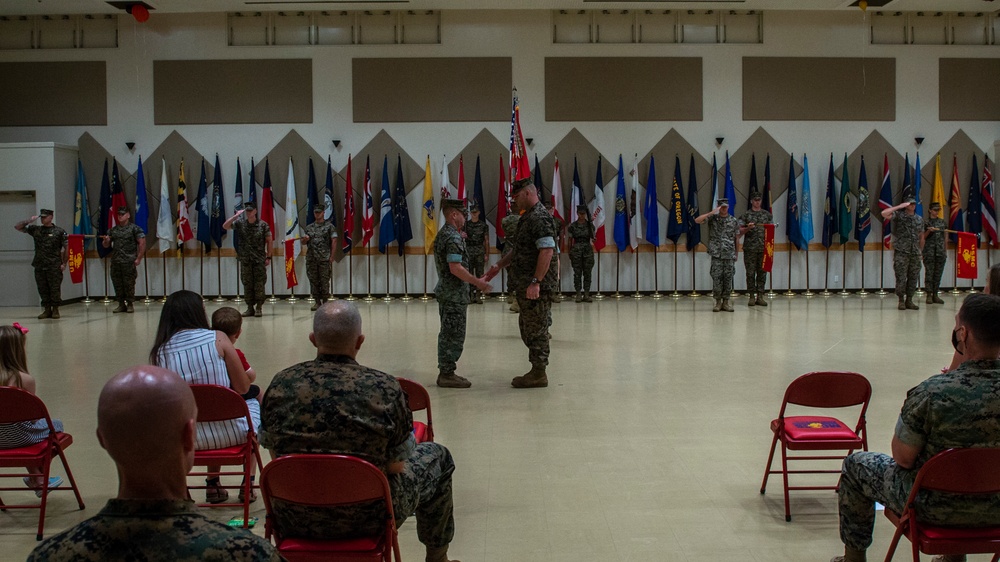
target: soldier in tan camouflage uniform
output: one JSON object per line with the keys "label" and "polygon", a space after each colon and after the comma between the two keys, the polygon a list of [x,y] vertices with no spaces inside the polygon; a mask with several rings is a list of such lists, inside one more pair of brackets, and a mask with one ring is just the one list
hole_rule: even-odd
{"label": "soldier in tan camouflage uniform", "polygon": [[947,257],[945,239],[946,221],[940,216],[941,210],[941,204],[936,202],[929,205],[930,218],[925,221],[925,229],[922,235],[923,239],[922,256],[925,274],[924,281],[927,304],[943,304],[944,302],[939,296],[941,279]]}
{"label": "soldier in tan camouflage uniform", "polygon": [[308,249],[306,257],[306,268],[312,296],[315,301],[310,310],[315,311],[330,298],[330,283],[332,275],[332,265],[335,252],[335,243],[338,237],[335,227],[331,223],[325,222],[325,204],[316,204],[314,208],[314,222],[304,228],[305,233],[301,240],[308,243]]}
{"label": "soldier in tan camouflage uniform", "polygon": [[739,232],[744,238],[743,247],[748,297],[748,306],[768,306],[763,296],[766,287],[767,273],[763,268],[763,263],[765,248],[765,228],[761,225],[774,223],[772,214],[762,208],[762,195],[755,191],[751,194],[751,209],[745,212],[738,220]]}
{"label": "soldier in tan camouflage uniform", "polygon": [[[472,220],[466,221],[464,227],[466,252],[469,264],[469,272],[475,277],[482,277],[484,273],[486,257],[489,253],[488,233],[490,229],[485,221],[481,220],[478,202],[474,199],[470,201],[471,207],[470,212]],[[470,285],[470,304],[482,304],[484,295],[475,287]]]}
{"label": "soldier in tan camouflage uniform", "polygon": [[511,191],[518,208],[523,210],[513,242],[513,250],[490,269],[486,276],[486,280],[492,279],[501,269],[510,265],[510,287],[516,294],[520,310],[519,325],[521,338],[528,348],[532,367],[526,374],[514,378],[511,384],[516,388],[546,387],[548,383],[546,369],[548,365],[552,299],[556,288],[556,272],[553,263],[556,234],[552,217],[538,198],[537,189],[528,178],[513,182]]}
{"label": "soldier in tan camouflage uniform", "polygon": [[898,298],[898,310],[918,310],[919,306],[913,302],[921,266],[921,245],[923,241],[922,235],[925,231],[923,218],[915,213],[916,203],[912,196],[908,196],[901,204],[882,210],[882,218],[892,217],[892,244],[894,252],[893,265],[896,282],[895,292]]}
{"label": "soldier in tan camouflage uniform", "polygon": [[114,248],[111,259],[110,276],[120,305],[112,313],[134,313],[135,285],[137,277],[137,267],[145,254],[145,234],[139,226],[129,221],[131,217],[127,207],[121,205],[117,210],[118,224],[110,230],[109,234],[102,238],[102,245],[106,248]]}
{"label": "soldier in tan camouflage uniform", "polygon": [[466,334],[467,309],[469,301],[469,286],[473,285],[481,292],[489,292],[489,283],[472,275],[468,269],[465,241],[460,233],[465,222],[464,205],[460,199],[444,199],[440,204],[446,221],[435,237],[433,249],[439,281],[435,289],[435,297],[438,303],[440,322],[437,351],[439,373],[436,383],[438,387],[459,388],[468,388],[472,385],[468,379],[456,374],[457,361],[463,353]]}
{"label": "soldier in tan camouflage uniform", "polygon": [[713,280],[713,296],[715,300],[714,312],[724,311],[733,312],[734,310],[730,304],[730,297],[732,290],[733,277],[735,273],[736,241],[739,233],[737,220],[728,214],[728,202],[726,198],[719,198],[717,202],[718,206],[711,211],[700,216],[695,219],[697,225],[709,220],[709,237],[708,251],[712,258],[711,265],[711,276]]}
{"label": "soldier in tan camouflage uniform", "polygon": [[576,208],[578,219],[569,225],[567,234],[571,240],[572,245],[569,252],[574,279],[575,302],[593,302],[590,293],[592,271],[595,264],[595,258],[593,242],[595,235],[594,225],[590,218],[590,211],[586,205],[582,204]]}
{"label": "soldier in tan camouflage uniform", "polygon": [[[397,526],[415,512],[418,538],[426,547],[426,561],[445,562],[455,529],[453,516],[452,477],[455,467],[451,454],[445,447],[433,442],[416,444],[406,396],[395,377],[358,364],[355,358],[364,340],[360,314],[353,303],[340,300],[324,304],[315,314],[310,340],[317,349],[317,358],[292,366],[276,374],[265,394],[262,405],[261,445],[270,450],[272,457],[300,453],[337,453],[359,457],[382,469],[388,478]],[[384,527],[384,514],[378,505],[365,504],[348,508],[321,508],[291,504],[275,500],[272,506],[278,526],[293,536],[322,539],[340,539],[376,534]]]}
{"label": "soldier in tan camouflage uniform", "polygon": [[[243,314],[244,317],[255,316],[262,317],[262,306],[265,300],[265,287],[268,267],[271,261],[273,239],[268,224],[258,219],[256,203],[247,201],[241,210],[223,224],[223,229],[236,231],[240,241],[237,253],[239,259],[247,309]],[[236,220],[245,213],[246,217],[241,220]]]}
{"label": "soldier in tan camouflage uniform", "polygon": [[102,562],[114,560],[132,560],[194,562],[209,560],[261,562],[282,560],[268,541],[240,528],[234,528],[206,518],[188,497],[186,476],[191,467],[195,442],[196,406],[190,387],[176,373],[154,366],[136,366],[116,375],[104,387],[99,398],[97,435],[99,442],[116,464],[119,480],[118,496],[108,501],[99,514],[41,543],[28,558],[28,562]]}
{"label": "soldier in tan camouflage uniform", "polygon": [[[957,369],[931,377],[907,392],[892,440],[892,456],[871,452],[854,453],[844,460],[839,491],[840,533],[845,546],[845,556],[833,558],[835,562],[865,562],[865,550],[871,545],[875,516],[875,501],[900,513],[921,466],[936,454],[950,448],[1000,447],[1000,346],[1000,296],[973,293],[966,298],[957,316],[952,341],[956,351],[962,353],[965,360]],[[971,499],[967,496],[929,495],[921,498],[921,514],[929,524],[980,527],[1000,524],[1000,495]],[[950,562],[965,560],[964,556],[943,558]]]}
{"label": "soldier in tan camouflage uniform", "polygon": [[[61,302],[61,284],[68,257],[68,236],[65,230],[53,224],[53,210],[41,209],[40,214],[15,224],[15,230],[31,235],[34,241],[35,254],[32,262],[36,283],[44,310],[37,319],[60,319],[59,306]],[[28,225],[41,217],[41,225]]]}

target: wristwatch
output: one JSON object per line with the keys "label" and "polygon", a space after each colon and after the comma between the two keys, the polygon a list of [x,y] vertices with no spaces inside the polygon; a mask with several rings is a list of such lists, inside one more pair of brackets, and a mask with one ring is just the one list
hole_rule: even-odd
{"label": "wristwatch", "polygon": [[529,285],[534,284],[539,284],[539,281],[537,277],[533,277],[530,281]]}

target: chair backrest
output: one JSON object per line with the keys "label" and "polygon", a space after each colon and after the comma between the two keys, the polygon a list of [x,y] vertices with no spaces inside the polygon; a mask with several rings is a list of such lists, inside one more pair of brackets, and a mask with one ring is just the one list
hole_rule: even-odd
{"label": "chair backrest", "polygon": [[[199,384],[189,385],[193,393],[198,410],[197,415],[197,422],[207,422],[227,420],[238,418],[247,418],[249,424],[249,412],[246,402],[241,395],[229,388],[217,385]],[[252,428],[252,423],[248,426]]]}
{"label": "chair backrest", "polygon": [[919,470],[912,488],[910,502],[914,499],[919,489],[958,494],[976,494],[993,495],[1000,494],[1000,472],[997,468],[1000,464],[1000,448],[960,448],[946,450],[929,459]]}
{"label": "chair backrest", "polygon": [[426,389],[420,384],[414,381],[401,377],[397,377],[398,382],[407,395],[409,408],[413,412],[430,409],[430,397]]}
{"label": "chair backrest", "polygon": [[792,404],[809,407],[820,408],[837,408],[863,405],[862,417],[871,396],[871,384],[862,374],[850,372],[824,371],[826,372],[813,372],[802,375],[790,383],[786,390],[782,409],[784,413],[785,404]]}
{"label": "chair backrest", "polygon": [[300,454],[283,456],[273,460],[265,466],[261,474],[261,489],[268,512],[272,511],[269,503],[275,498],[291,503],[309,506],[321,506],[332,507],[385,499],[389,521],[393,518],[391,496],[387,479],[383,472],[369,462],[354,456],[326,454]]}
{"label": "chair backrest", "polygon": [[40,419],[46,419],[51,431],[52,424],[46,407],[40,398],[23,389],[12,387],[0,387],[0,424],[15,423]]}

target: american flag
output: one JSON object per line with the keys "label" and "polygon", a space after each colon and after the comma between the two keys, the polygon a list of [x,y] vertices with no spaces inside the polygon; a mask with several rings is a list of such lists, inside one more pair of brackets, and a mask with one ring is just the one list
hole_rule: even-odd
{"label": "american flag", "polygon": [[990,239],[990,243],[993,247],[997,247],[999,241],[997,232],[994,193],[994,183],[991,171],[991,164],[987,155],[984,162],[981,196],[982,198],[981,204],[983,223],[983,229]]}
{"label": "american flag", "polygon": [[366,164],[364,180],[364,205],[362,219],[362,225],[363,235],[362,246],[367,247],[374,233],[373,203],[371,189],[370,166],[370,157],[366,157]]}
{"label": "american flag", "polygon": [[528,158],[524,141],[521,131],[519,120],[519,103],[516,87],[513,92],[511,125],[510,146],[509,177],[511,182],[530,177],[530,171]]}

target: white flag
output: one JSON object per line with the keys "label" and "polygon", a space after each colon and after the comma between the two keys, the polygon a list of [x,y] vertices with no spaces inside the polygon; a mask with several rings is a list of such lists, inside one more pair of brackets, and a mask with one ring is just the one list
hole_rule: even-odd
{"label": "white flag", "polygon": [[630,245],[633,250],[637,249],[639,242],[643,237],[642,214],[641,203],[642,199],[640,194],[638,178],[638,159],[636,155],[631,169],[629,173],[631,180],[630,200],[626,203],[628,206],[628,212],[630,219]]}
{"label": "white flag", "polygon": [[554,213],[554,216],[560,220],[563,224],[567,224],[564,212],[563,197],[559,167],[558,156],[555,160],[552,184],[552,201]]}
{"label": "white flag", "polygon": [[159,206],[159,210],[157,220],[157,235],[160,253],[168,251],[172,248],[173,241],[176,236],[174,230],[174,222],[172,217],[167,176],[167,170],[165,159],[161,159],[161,180]]}
{"label": "white flag", "polygon": [[[301,235],[298,218],[297,203],[295,189],[295,184],[292,161],[290,156],[289,161],[286,193],[285,212],[285,240],[294,238],[298,239]],[[294,256],[298,256],[301,251],[301,241],[297,240],[294,243]]]}

